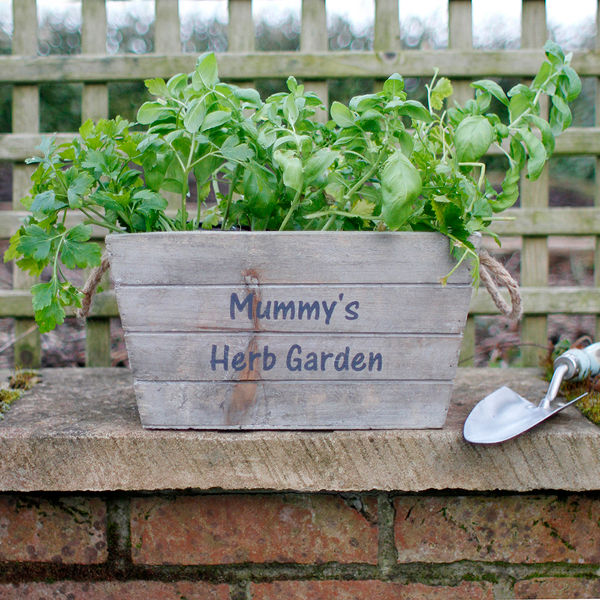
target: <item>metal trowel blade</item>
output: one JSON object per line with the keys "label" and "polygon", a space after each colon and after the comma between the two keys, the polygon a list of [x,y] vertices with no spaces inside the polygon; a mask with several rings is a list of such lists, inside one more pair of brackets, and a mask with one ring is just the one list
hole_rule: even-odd
{"label": "metal trowel blade", "polygon": [[522,434],[578,400],[578,398],[566,403],[556,404],[551,408],[545,409],[531,403],[508,387],[504,386],[482,399],[473,409],[465,422],[463,432],[465,439],[471,443],[492,444],[503,442]]}

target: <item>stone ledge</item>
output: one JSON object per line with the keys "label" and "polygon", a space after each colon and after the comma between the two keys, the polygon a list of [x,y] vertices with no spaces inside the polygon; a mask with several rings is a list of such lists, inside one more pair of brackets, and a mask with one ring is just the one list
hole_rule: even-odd
{"label": "stone ledge", "polygon": [[296,432],[211,432],[144,430],[139,423],[129,371],[121,369],[51,369],[41,371],[43,381],[16,403],[0,423],[0,491],[196,490],[356,491],[375,490],[421,491],[435,489],[531,491],[545,489],[575,491],[600,490],[600,430],[571,407],[524,435],[498,446],[473,446],[462,439],[462,424],[473,404],[501,385],[508,385],[531,401],[541,398],[546,388],[536,369],[459,369],[446,427],[439,430]]}

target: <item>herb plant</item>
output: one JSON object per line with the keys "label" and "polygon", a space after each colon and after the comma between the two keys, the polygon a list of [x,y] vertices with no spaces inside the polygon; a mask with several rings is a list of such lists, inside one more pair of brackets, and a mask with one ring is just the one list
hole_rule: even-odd
{"label": "herb plant", "polygon": [[[32,286],[33,304],[40,331],[49,331],[65,319],[64,306],[80,304],[80,292],[68,279],[63,268],[90,267],[100,264],[101,247],[90,240],[93,225],[115,232],[194,230],[201,228],[269,230],[351,230],[438,231],[450,238],[458,262],[471,256],[477,278],[477,255],[469,237],[478,232],[489,234],[494,215],[515,204],[522,169],[531,180],[537,178],[554,149],[555,137],[571,123],[570,103],[581,91],[581,82],[560,47],[549,41],[545,47],[546,58],[531,85],[518,84],[506,93],[494,80],[481,80],[472,84],[476,95],[463,106],[450,105],[451,81],[436,74],[427,87],[427,104],[408,99],[401,75],[391,74],[379,92],[353,97],[347,106],[333,101],[328,123],[317,118],[324,108],[319,98],[290,76],[286,91],[261,100],[258,91],[220,82],[214,54],[201,56],[192,74],[178,74],[166,81],[156,77],[145,82],[154,99],[140,106],[135,124],[119,118],[84,123],[74,141],[58,146],[49,138],[40,145],[41,156],[27,161],[38,164],[30,195],[22,202],[32,213],[12,239],[4,260],[15,259],[19,267],[37,276],[48,266],[51,280]],[[502,150],[508,164],[501,190],[494,189],[487,179],[483,157],[493,144]],[[178,210],[168,211],[165,191],[178,195]],[[71,212],[81,213],[84,221],[71,227],[66,216]],[[540,113],[542,96],[549,97],[549,120]],[[489,111],[494,98],[503,116]],[[196,198],[190,198],[190,181],[195,180]],[[187,211],[194,200],[195,210]]]}

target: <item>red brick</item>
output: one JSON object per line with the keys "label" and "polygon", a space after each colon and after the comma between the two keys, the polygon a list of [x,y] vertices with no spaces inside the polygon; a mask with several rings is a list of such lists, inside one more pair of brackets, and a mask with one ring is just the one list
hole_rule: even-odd
{"label": "red brick", "polygon": [[9,584],[0,585],[0,600],[148,600],[180,600],[184,598],[188,600],[230,600],[229,586],[225,584],[215,585],[202,582],[157,582],[153,581],[105,582],[77,582],[65,581],[57,583],[45,583]]}
{"label": "red brick", "polygon": [[365,498],[365,506],[369,513],[369,518],[347,505],[340,497],[332,495],[259,495],[217,495],[139,498],[131,501],[131,530],[132,558],[136,564],[205,564],[278,562],[282,563],[365,562],[375,564],[377,560],[378,532],[376,522],[376,499]]}
{"label": "red brick", "polygon": [[50,562],[70,564],[94,564],[104,562],[107,556],[106,523],[106,509],[102,500],[96,498],[68,497],[48,499],[27,496],[1,495],[0,500],[0,561]]}
{"label": "red brick", "polygon": [[430,586],[418,583],[404,584],[391,582],[369,581],[285,581],[281,582],[251,584],[251,600],[397,600],[401,598],[405,600],[480,600],[493,600],[493,592],[490,583],[464,582],[457,586]]}
{"label": "red brick", "polygon": [[600,500],[574,495],[564,499],[553,496],[513,495],[494,497],[469,496],[459,497],[401,497],[396,499],[395,538],[400,562],[450,562],[460,560],[504,561],[518,563],[559,562],[600,563]]}
{"label": "red brick", "polygon": [[568,577],[562,577],[560,578],[542,578],[517,582],[514,588],[514,593],[516,598],[538,599],[555,599],[574,598],[583,599],[600,598],[600,579],[587,579]]}

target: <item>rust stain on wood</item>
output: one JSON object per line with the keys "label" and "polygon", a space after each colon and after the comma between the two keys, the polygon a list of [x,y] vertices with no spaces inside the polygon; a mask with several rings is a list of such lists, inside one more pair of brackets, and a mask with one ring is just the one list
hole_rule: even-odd
{"label": "rust stain on wood", "polygon": [[[226,424],[231,425],[243,423],[248,412],[256,403],[257,382],[261,379],[260,367],[255,370],[252,360],[248,360],[246,368],[240,373],[239,382],[233,386],[226,413]],[[261,327],[257,312],[257,305],[261,301],[260,278],[259,273],[254,269],[247,269],[242,272],[244,285],[248,293],[253,292],[253,332],[261,331]],[[258,346],[256,336],[252,333],[246,351],[247,356],[257,353]]]}

